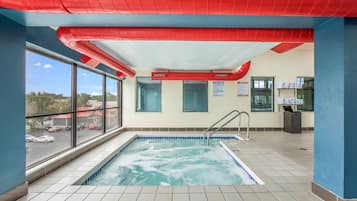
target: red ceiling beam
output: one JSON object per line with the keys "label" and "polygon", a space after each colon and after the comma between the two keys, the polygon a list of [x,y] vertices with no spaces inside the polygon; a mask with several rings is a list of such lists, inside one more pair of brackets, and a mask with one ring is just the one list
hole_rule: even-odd
{"label": "red ceiling beam", "polygon": [[241,41],[264,42],[287,42],[291,43],[302,42],[313,42],[313,29],[285,29],[253,28],[192,28],[148,27],[149,28],[143,27],[63,27],[58,29],[58,32],[65,32],[71,39],[71,41],[81,41],[104,40],[150,40],[198,41]]}
{"label": "red ceiling beam", "polygon": [[251,63],[250,61],[229,73],[219,72],[210,71],[208,72],[204,72],[180,71],[182,72],[176,71],[170,71],[152,72],[152,77],[151,75],[152,80],[212,80],[231,81],[238,80],[242,78],[248,73]]}
{"label": "red ceiling beam", "polygon": [[304,44],[305,43],[280,43],[280,44],[272,48],[271,50],[277,53],[284,53],[291,50]]}
{"label": "red ceiling beam", "polygon": [[85,55],[86,55],[84,59],[82,55],[82,60],[94,60],[104,64],[126,75],[132,77],[136,75],[135,71],[122,62],[115,58],[110,55],[90,42],[86,40],[81,40],[72,35],[69,29],[60,28],[57,32],[57,35],[59,39],[63,44],[72,49]]}
{"label": "red ceiling beam", "polygon": [[357,17],[357,11],[356,0],[331,0],[327,1],[317,0],[231,0],[162,0],[148,1],[126,0],[49,0],[0,0],[0,7],[27,11],[57,13],[59,12],[66,13],[108,13],[131,14],[182,14],[205,15],[229,15],[252,16],[310,16],[333,17]]}

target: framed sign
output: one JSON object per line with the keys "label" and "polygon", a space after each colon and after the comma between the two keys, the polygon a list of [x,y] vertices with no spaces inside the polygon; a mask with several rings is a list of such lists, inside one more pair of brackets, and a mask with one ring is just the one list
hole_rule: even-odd
{"label": "framed sign", "polygon": [[213,96],[224,96],[224,81],[213,81]]}
{"label": "framed sign", "polygon": [[237,84],[237,96],[248,96],[249,94],[249,82],[242,82],[238,81]]}

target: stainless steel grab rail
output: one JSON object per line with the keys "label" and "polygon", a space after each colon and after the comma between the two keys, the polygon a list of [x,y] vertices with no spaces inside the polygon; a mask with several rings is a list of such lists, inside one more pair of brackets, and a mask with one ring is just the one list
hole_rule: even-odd
{"label": "stainless steel grab rail", "polygon": [[234,113],[240,114],[239,113],[239,111],[238,110],[234,110],[230,112],[229,113],[222,117],[217,121],[210,126],[209,128],[205,129],[203,134],[203,138],[205,141],[206,135],[206,134],[214,128],[214,126],[215,126],[219,123],[221,122],[229,116]]}
{"label": "stainless steel grab rail", "polygon": [[[203,137],[204,143],[207,139],[207,144],[209,144],[209,140],[211,136],[215,133],[219,131],[225,126],[231,122],[235,119],[239,117],[238,134],[240,134],[241,126],[241,116],[243,115],[247,116],[248,120],[247,125],[247,129],[246,136],[245,140],[249,140],[249,136],[250,120],[250,116],[247,112],[243,111],[244,112],[239,112],[238,110],[234,110],[232,111],[221,118],[204,131]],[[216,125],[224,120],[232,114],[234,113],[237,113],[226,121],[226,122],[219,127],[213,130],[212,130]]]}

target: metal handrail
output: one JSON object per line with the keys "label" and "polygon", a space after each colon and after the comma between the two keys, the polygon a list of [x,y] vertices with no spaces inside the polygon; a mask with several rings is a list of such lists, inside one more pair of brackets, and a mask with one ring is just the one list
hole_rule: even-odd
{"label": "metal handrail", "polygon": [[205,129],[203,135],[203,139],[205,140],[207,132],[208,132],[215,126],[219,123],[223,121],[225,119],[230,115],[236,112],[239,114],[239,111],[237,110],[233,110],[227,114],[219,119],[219,120],[212,124],[209,128]]}
{"label": "metal handrail", "polygon": [[[243,114],[247,116],[248,120],[247,125],[247,129],[246,136],[245,140],[249,140],[250,139],[249,135],[250,123],[250,117],[249,113],[248,113],[244,111],[239,113],[242,114]],[[242,119],[240,115],[239,118],[239,123],[238,130],[238,134],[240,134],[241,126],[241,119]]]}
{"label": "metal handrail", "polygon": [[[212,126],[205,130],[203,137],[204,141],[207,140],[207,144],[209,144],[209,140],[211,136],[215,133],[219,131],[225,126],[231,122],[235,119],[239,117],[238,134],[240,134],[241,126],[241,117],[242,115],[246,115],[248,119],[248,123],[247,127],[246,138],[245,140],[249,140],[249,134],[250,120],[250,116],[247,112],[243,111],[244,112],[239,112],[238,110],[234,110],[232,111],[220,119],[212,125]],[[238,114],[237,114],[232,117],[227,121],[219,127],[207,134],[213,127],[225,119],[234,112],[238,112]],[[207,135],[207,138],[206,136]]]}

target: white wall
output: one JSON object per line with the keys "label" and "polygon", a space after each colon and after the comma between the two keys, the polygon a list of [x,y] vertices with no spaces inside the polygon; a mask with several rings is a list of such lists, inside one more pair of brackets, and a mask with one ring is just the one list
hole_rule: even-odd
{"label": "white wall", "polygon": [[[278,96],[277,84],[280,82],[294,82],[297,76],[313,76],[314,70],[313,45],[304,45],[283,54],[278,54],[270,51],[253,59],[249,72],[244,78],[238,81],[246,81],[250,83],[251,76],[273,76],[275,79],[275,102],[275,112],[250,112],[250,96],[246,97],[237,97],[237,81],[226,81],[224,87],[224,96],[219,97],[213,96],[212,89],[212,82],[210,81],[208,87],[208,112],[191,113],[187,112],[183,112],[183,81],[162,81],[162,111],[157,113],[147,112],[135,112],[136,92],[136,78],[128,78],[123,81],[123,127],[168,127],[172,128],[183,127],[207,127],[221,116],[230,111],[236,109],[249,112],[251,116],[251,127],[276,128],[283,127],[283,109],[281,108],[279,113],[279,106],[276,104]],[[314,127],[314,112],[302,112],[302,127]],[[281,95],[285,97],[293,96],[292,91],[285,91]],[[137,76],[150,76],[150,72],[142,72],[138,71]],[[232,122],[231,126],[236,126],[236,122]],[[244,121],[242,126],[245,127]]]}

